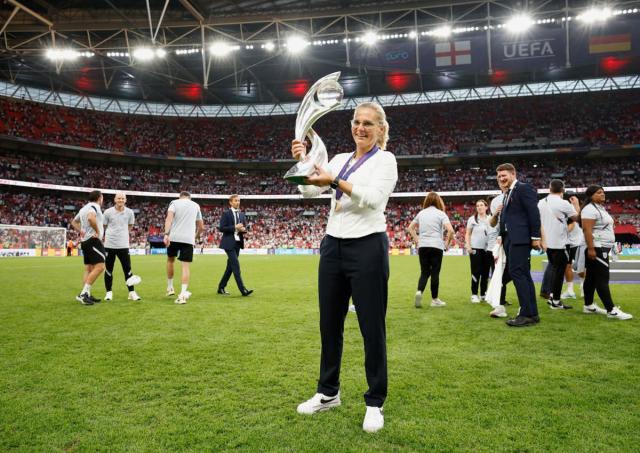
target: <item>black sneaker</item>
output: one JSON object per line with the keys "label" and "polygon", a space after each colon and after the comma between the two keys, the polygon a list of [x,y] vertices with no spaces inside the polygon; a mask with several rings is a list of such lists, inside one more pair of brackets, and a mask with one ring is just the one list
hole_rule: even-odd
{"label": "black sneaker", "polygon": [[572,309],[573,307],[569,305],[566,305],[561,302],[555,303],[554,301],[550,300],[548,302],[550,308],[556,310]]}
{"label": "black sneaker", "polygon": [[97,298],[96,298],[90,295],[88,295],[89,301],[90,299],[93,304],[98,303],[102,300]]}
{"label": "black sneaker", "polygon": [[218,288],[217,293],[217,294],[222,295],[230,295],[230,293],[225,290],[227,289],[223,288]]}
{"label": "black sneaker", "polygon": [[81,304],[86,305],[91,305],[95,304],[91,301],[86,293],[84,293],[76,296],[76,300],[80,302]]}
{"label": "black sneaker", "polygon": [[242,292],[242,296],[245,297],[251,295],[254,291],[255,290],[249,289],[244,289]]}

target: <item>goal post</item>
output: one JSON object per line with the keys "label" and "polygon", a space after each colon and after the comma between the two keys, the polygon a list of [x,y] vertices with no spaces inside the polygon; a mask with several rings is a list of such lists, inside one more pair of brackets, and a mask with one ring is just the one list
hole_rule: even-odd
{"label": "goal post", "polygon": [[67,230],[63,227],[48,227],[0,224],[0,257],[17,256],[66,256],[66,236]]}

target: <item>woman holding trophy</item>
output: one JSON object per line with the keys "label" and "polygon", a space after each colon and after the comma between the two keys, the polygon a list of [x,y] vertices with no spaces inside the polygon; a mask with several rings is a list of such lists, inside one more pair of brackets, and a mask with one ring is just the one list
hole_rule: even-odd
{"label": "woman holding trophy", "polygon": [[[317,196],[328,189],[332,190],[331,208],[325,236],[320,247],[320,256],[318,286],[322,351],[317,393],[310,399],[300,404],[297,409],[300,414],[314,414],[340,405],[340,371],[343,342],[344,322],[351,297],[354,303],[365,347],[365,367],[368,389],[364,395],[366,407],[363,429],[368,432],[376,432],[384,426],[383,406],[387,393],[386,329],[385,321],[387,305],[389,271],[387,225],[384,210],[397,181],[397,164],[394,154],[385,151],[389,128],[384,111],[380,105],[370,102],[361,104],[355,110],[350,125],[356,151],[337,154],[325,165],[315,163],[298,188],[305,198]],[[302,163],[310,157],[301,138],[296,134],[298,138],[292,142],[291,152],[294,158]],[[310,138],[313,146],[320,139],[308,126],[309,133],[303,136]],[[302,104],[298,114],[298,120],[304,107]]]}

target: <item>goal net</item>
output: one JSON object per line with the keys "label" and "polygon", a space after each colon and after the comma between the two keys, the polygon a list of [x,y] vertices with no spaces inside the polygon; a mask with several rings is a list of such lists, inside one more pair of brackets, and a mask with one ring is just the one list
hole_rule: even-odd
{"label": "goal net", "polygon": [[62,227],[44,227],[0,224],[0,257],[11,256],[66,256],[66,229]]}

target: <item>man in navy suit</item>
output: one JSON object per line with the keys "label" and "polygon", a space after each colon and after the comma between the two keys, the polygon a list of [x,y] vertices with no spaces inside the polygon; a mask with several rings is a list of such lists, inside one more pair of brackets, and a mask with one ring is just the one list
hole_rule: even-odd
{"label": "man in navy suit", "polygon": [[516,180],[516,168],[512,164],[506,163],[497,166],[497,177],[500,187],[508,187],[502,207],[498,207],[500,227],[500,232],[507,260],[508,272],[516,289],[521,309],[516,317],[507,321],[508,326],[521,327],[537,324],[539,320],[534,283],[530,271],[530,257],[532,248],[537,250],[541,249],[541,223],[536,190],[530,185]]}
{"label": "man in navy suit", "polygon": [[230,209],[224,211],[219,224],[219,229],[223,234],[220,244],[220,248],[224,249],[228,257],[225,271],[218,285],[217,293],[223,295],[229,295],[225,288],[232,273],[242,296],[249,296],[253,291],[246,288],[242,280],[239,261],[240,250],[244,247],[244,235],[246,232],[246,215],[239,210],[240,204],[240,199],[239,195],[235,194],[230,196],[229,201]]}

